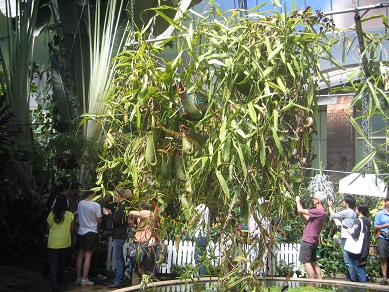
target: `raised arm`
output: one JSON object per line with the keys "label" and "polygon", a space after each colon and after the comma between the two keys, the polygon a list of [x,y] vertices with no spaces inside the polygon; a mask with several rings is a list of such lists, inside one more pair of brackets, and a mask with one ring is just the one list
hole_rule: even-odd
{"label": "raised arm", "polygon": [[303,215],[306,220],[310,219],[309,218],[309,215],[308,210],[303,208],[301,202],[300,198],[298,195],[296,198],[296,204],[297,212]]}
{"label": "raised arm", "polygon": [[151,211],[147,210],[142,210],[140,211],[131,211],[127,214],[130,216],[132,216],[142,218],[147,218],[153,216],[153,213]]}

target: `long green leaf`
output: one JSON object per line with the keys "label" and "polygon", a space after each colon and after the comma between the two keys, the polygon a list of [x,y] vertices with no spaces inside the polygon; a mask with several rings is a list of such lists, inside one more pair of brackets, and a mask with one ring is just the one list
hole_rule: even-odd
{"label": "long green leaf", "polygon": [[237,152],[240,160],[240,162],[242,169],[244,177],[248,176],[247,175],[247,169],[245,160],[244,155],[242,150],[241,145],[240,143],[235,143],[235,141],[234,140],[233,145]]}
{"label": "long green leaf", "polygon": [[278,151],[281,156],[283,156],[284,152],[283,148],[278,135],[277,132],[277,131],[274,127],[270,128],[272,129],[272,136]]}
{"label": "long green leaf", "polygon": [[283,44],[281,43],[275,48],[277,49],[275,49],[269,54],[267,59],[268,61],[273,60],[276,55],[283,49]]}
{"label": "long green leaf", "polygon": [[352,124],[354,128],[366,144],[367,143],[370,147],[374,148],[373,147],[368,138],[365,134],[361,127],[358,124],[354,118],[350,117],[350,121]]}
{"label": "long green leaf", "polygon": [[266,149],[265,140],[263,135],[260,135],[259,140],[260,138],[260,157],[261,165],[264,167],[266,163]]}
{"label": "long green leaf", "polygon": [[[152,8],[149,10],[154,10],[157,14],[165,20],[171,25],[175,28],[179,30],[181,30],[181,26],[173,19],[171,18],[161,11],[161,7],[157,7],[159,8]],[[172,9],[171,7],[168,8]]]}
{"label": "long green leaf", "polygon": [[373,159],[374,159],[375,155],[376,155],[376,151],[374,150],[366,156],[353,167],[352,172],[357,172],[363,168],[366,165]]}
{"label": "long green leaf", "polygon": [[231,197],[230,196],[230,192],[227,184],[222,174],[219,170],[216,170],[215,172],[220,185],[223,191],[227,198]]}

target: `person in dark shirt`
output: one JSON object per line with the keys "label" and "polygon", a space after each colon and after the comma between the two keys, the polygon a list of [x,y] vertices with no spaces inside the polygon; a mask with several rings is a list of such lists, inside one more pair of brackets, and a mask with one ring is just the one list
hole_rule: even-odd
{"label": "person in dark shirt", "polygon": [[123,253],[123,247],[125,242],[127,238],[127,229],[128,225],[126,211],[127,204],[126,199],[129,199],[131,196],[131,191],[123,189],[118,189],[115,194],[113,200],[113,204],[111,204],[110,209],[104,208],[103,212],[108,214],[108,216],[111,216],[112,224],[113,256],[115,263],[115,277],[114,282],[111,286],[111,288],[119,288],[123,285],[125,268],[125,263]]}
{"label": "person in dark shirt", "polygon": [[344,209],[338,212],[333,212],[332,207],[333,203],[331,199],[327,199],[328,209],[329,213],[331,217],[331,219],[336,220],[341,223],[341,248],[344,261],[347,268],[347,273],[346,275],[349,280],[356,278],[355,270],[353,267],[353,259],[351,259],[348,252],[344,248],[346,241],[348,237],[347,228],[349,228],[353,225],[356,218],[355,210],[356,201],[354,197],[349,194],[345,194],[340,206]]}
{"label": "person in dark shirt", "polygon": [[350,257],[353,261],[352,266],[355,271],[352,275],[356,275],[350,280],[354,281],[358,281],[362,283],[367,283],[367,278],[366,274],[365,267],[369,253],[370,240],[371,236],[370,233],[370,229],[371,225],[369,219],[367,218],[368,212],[368,205],[358,205],[356,213],[357,213],[358,219],[355,220],[353,226],[347,230],[354,239],[358,239],[361,232],[364,233],[363,243],[362,250],[360,254],[354,254],[350,253]]}
{"label": "person in dark shirt", "polygon": [[319,241],[319,235],[324,226],[326,220],[327,214],[326,210],[324,209],[323,205],[326,200],[326,195],[321,192],[316,192],[313,197],[313,202],[315,207],[311,209],[303,209],[299,196],[296,197],[296,205],[298,213],[302,214],[307,221],[305,226],[303,232],[302,238],[300,246],[299,261],[303,263],[309,278],[315,279],[313,278],[321,279],[321,271],[319,266],[316,262],[316,252]]}

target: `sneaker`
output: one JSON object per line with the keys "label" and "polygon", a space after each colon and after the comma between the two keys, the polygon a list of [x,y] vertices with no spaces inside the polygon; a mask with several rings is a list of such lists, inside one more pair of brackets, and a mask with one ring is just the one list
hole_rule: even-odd
{"label": "sneaker", "polygon": [[81,284],[82,278],[77,278],[76,282],[75,283],[76,286],[79,286]]}
{"label": "sneaker", "polygon": [[81,287],[91,286],[94,285],[94,282],[89,280],[90,279],[82,279],[81,282]]}

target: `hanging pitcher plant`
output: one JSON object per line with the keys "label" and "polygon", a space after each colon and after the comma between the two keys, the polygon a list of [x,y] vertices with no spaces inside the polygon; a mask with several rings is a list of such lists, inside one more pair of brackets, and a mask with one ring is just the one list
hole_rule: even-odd
{"label": "hanging pitcher plant", "polygon": [[[315,130],[314,112],[316,107],[316,84],[320,76],[319,57],[327,57],[333,40],[327,38],[326,33],[333,30],[331,22],[309,10],[287,14],[275,13],[271,15],[248,11],[246,17],[238,17],[238,12],[223,13],[215,5],[203,16],[188,14],[182,23],[171,20],[179,30],[178,34],[158,43],[146,42],[147,28],[137,33],[137,44],[128,47],[115,59],[116,65],[111,89],[104,106],[107,113],[103,121],[105,143],[98,169],[98,184],[103,191],[119,184],[133,188],[137,197],[150,197],[158,194],[165,202],[179,207],[184,222],[193,215],[193,206],[203,201],[218,215],[224,219],[220,227],[225,246],[225,254],[222,266],[222,281],[226,289],[238,285],[251,291],[258,290],[260,279],[250,272],[262,270],[265,248],[273,239],[260,218],[279,218],[286,216],[291,207],[290,196],[298,192],[302,166],[308,163],[311,135]],[[248,221],[251,214],[257,222],[262,235],[255,239],[248,237],[244,241],[258,243],[255,259],[241,249],[239,258],[234,258],[239,245],[229,244],[237,241],[235,223]],[[163,6],[157,15],[163,15]]]}

